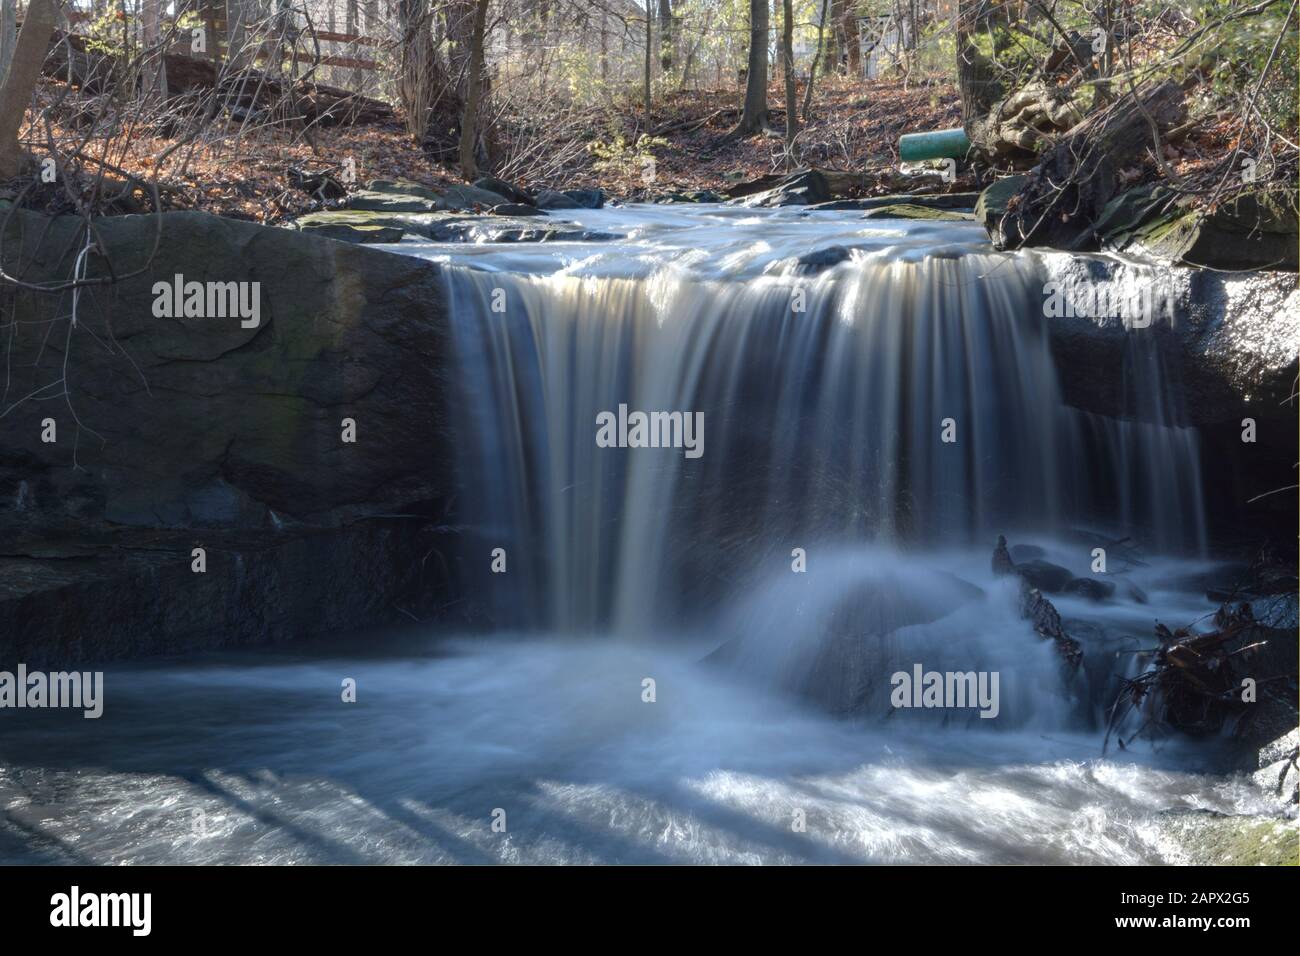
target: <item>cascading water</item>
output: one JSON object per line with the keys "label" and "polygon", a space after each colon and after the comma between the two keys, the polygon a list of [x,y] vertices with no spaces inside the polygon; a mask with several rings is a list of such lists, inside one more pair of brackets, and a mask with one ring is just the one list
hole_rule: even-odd
{"label": "cascading water", "polygon": [[[901,547],[990,545],[997,534],[1053,534],[1084,524],[1165,549],[1198,550],[1205,545],[1197,441],[1172,415],[1153,349],[1133,345],[1132,406],[1146,420],[1093,417],[1063,405],[1045,333],[1044,272],[1035,258],[988,254],[970,226],[898,224],[869,227],[838,214],[788,214],[758,218],[740,209],[644,215],[630,242],[556,255],[544,246],[508,258],[453,255],[446,275],[464,388],[463,481],[476,548],[501,547],[520,558],[513,576],[478,582],[514,622],[567,631],[601,629],[644,634],[735,594],[734,582],[789,561],[791,549],[875,543]],[[597,446],[597,416],[620,408],[700,415],[704,435],[699,458],[671,448],[610,449]]]}
{"label": "cascading water", "polygon": [[[1157,353],[1133,335],[1124,419],[1091,417],[1064,405],[1045,331],[1042,262],[1031,255],[992,255],[975,225],[863,220],[853,213],[628,207],[571,213],[584,227],[628,235],[619,242],[391,246],[443,262],[454,334],[464,589],[498,632],[456,641],[426,625],[406,644],[349,640],[344,647],[111,671],[113,722],[69,720],[0,736],[0,859],[110,862],[1182,862],[1182,850],[1169,839],[1171,811],[1264,812],[1265,799],[1238,779],[1208,774],[1208,749],[1164,744],[1100,758],[1108,689],[1150,643],[1154,620],[1190,624],[1212,609],[1201,587],[1187,584],[1205,539],[1195,432],[1183,427]],[[1085,656],[1074,675],[1019,614],[1015,583],[992,575],[989,557],[996,534],[1008,535],[1016,561],[1046,560],[1089,580],[1096,546],[1108,548],[1113,595],[1098,604],[1083,592],[1052,595]],[[914,668],[1000,675],[997,707],[929,713],[894,709],[890,676]],[[600,447],[597,416],[636,412],[702,414],[694,448]],[[339,678],[355,679],[359,702],[339,709]],[[496,807],[509,815],[506,833],[490,827]]]}

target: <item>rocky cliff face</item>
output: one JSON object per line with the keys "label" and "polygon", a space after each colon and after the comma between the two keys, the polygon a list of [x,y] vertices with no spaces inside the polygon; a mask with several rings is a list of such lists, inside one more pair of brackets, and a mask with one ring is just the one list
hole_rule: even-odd
{"label": "rocky cliff face", "polygon": [[[372,561],[397,565],[429,555],[430,544],[405,530],[393,531],[387,555],[376,526],[435,525],[449,493],[451,458],[445,447],[446,328],[437,267],[427,262],[202,214],[173,212],[160,218],[120,217],[97,222],[94,248],[84,259],[86,277],[116,276],[118,281],[71,292],[6,291],[1,299],[5,363],[0,415],[0,660],[38,651],[30,635],[41,629],[93,657],[172,647],[187,634],[222,632],[226,639],[257,640],[301,629],[351,626],[392,605],[410,576],[385,570],[366,576],[334,544],[357,537]],[[2,254],[6,273],[43,286],[70,279],[87,240],[78,220],[18,213],[6,220]],[[121,614],[36,614],[31,594],[44,593],[50,608],[63,600],[118,608]],[[241,561],[260,572],[237,587],[207,585],[237,579],[223,564]],[[171,594],[153,594],[173,609],[159,617],[138,594],[165,584]],[[207,572],[192,570],[194,547],[212,546]],[[262,609],[236,626],[251,602]],[[320,575],[302,574],[319,560]]]}

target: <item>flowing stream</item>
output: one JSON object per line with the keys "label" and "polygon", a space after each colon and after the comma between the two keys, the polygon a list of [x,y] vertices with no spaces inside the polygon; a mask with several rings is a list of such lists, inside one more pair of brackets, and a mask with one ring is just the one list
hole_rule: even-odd
{"label": "flowing stream", "polygon": [[[444,263],[455,351],[456,457],[466,599],[484,628],[457,636],[432,628],[296,648],[108,668],[105,716],[0,714],[0,862],[836,862],[1129,863],[1183,861],[1168,826],[1182,814],[1265,812],[1264,802],[1245,778],[1215,774],[1215,744],[1162,740],[1101,754],[1108,709],[1121,677],[1139,667],[1156,621],[1190,625],[1212,612],[1197,434],[1181,425],[1177,395],[1138,333],[1123,368],[1132,413],[1121,420],[1087,415],[1064,405],[1046,335],[1043,262],[1032,256],[994,254],[974,223],[863,220],[857,212],[632,206],[564,214],[590,230],[625,235],[616,242],[390,246]],[[1001,533],[1018,561],[1054,564],[1073,584],[1053,601],[1085,652],[1075,673],[1019,614],[1016,584],[991,572],[992,544]],[[894,707],[892,675],[914,670],[998,675],[996,710]],[[658,413],[660,447],[602,447],[598,431],[634,446],[633,413]],[[356,680],[356,703],[339,700],[343,680]]]}

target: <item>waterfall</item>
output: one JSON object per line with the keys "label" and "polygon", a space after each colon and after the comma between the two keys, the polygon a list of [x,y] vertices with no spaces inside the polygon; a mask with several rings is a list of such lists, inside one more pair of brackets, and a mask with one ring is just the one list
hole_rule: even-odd
{"label": "waterfall", "polygon": [[[997,534],[1052,532],[1083,524],[1171,549],[1197,549],[1204,541],[1197,438],[1160,407],[1161,375],[1148,354],[1134,351],[1132,380],[1144,389],[1134,402],[1151,414],[1146,421],[1094,417],[1064,406],[1046,335],[1042,271],[1035,259],[929,240],[921,249],[832,247],[829,268],[813,272],[817,256],[797,255],[767,236],[738,242],[711,248],[623,249],[620,269],[598,254],[490,272],[472,258],[449,263],[445,272],[460,378],[461,482],[473,553],[497,621],[580,632],[605,628],[634,635],[692,618],[737,595],[738,583],[757,568],[789,561],[793,550],[860,545],[917,548],[992,543]],[[596,443],[598,416],[620,408],[703,415],[702,455],[689,458],[680,447],[606,448]],[[487,572],[487,554],[503,548],[509,572]],[[816,233],[802,222],[804,244]]]}

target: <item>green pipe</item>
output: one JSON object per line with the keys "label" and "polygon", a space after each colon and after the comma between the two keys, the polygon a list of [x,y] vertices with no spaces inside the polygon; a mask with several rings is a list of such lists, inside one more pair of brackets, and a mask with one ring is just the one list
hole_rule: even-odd
{"label": "green pipe", "polygon": [[964,159],[971,146],[970,142],[963,127],[919,133],[906,134],[900,137],[899,146],[901,161],[908,162],[946,158]]}

